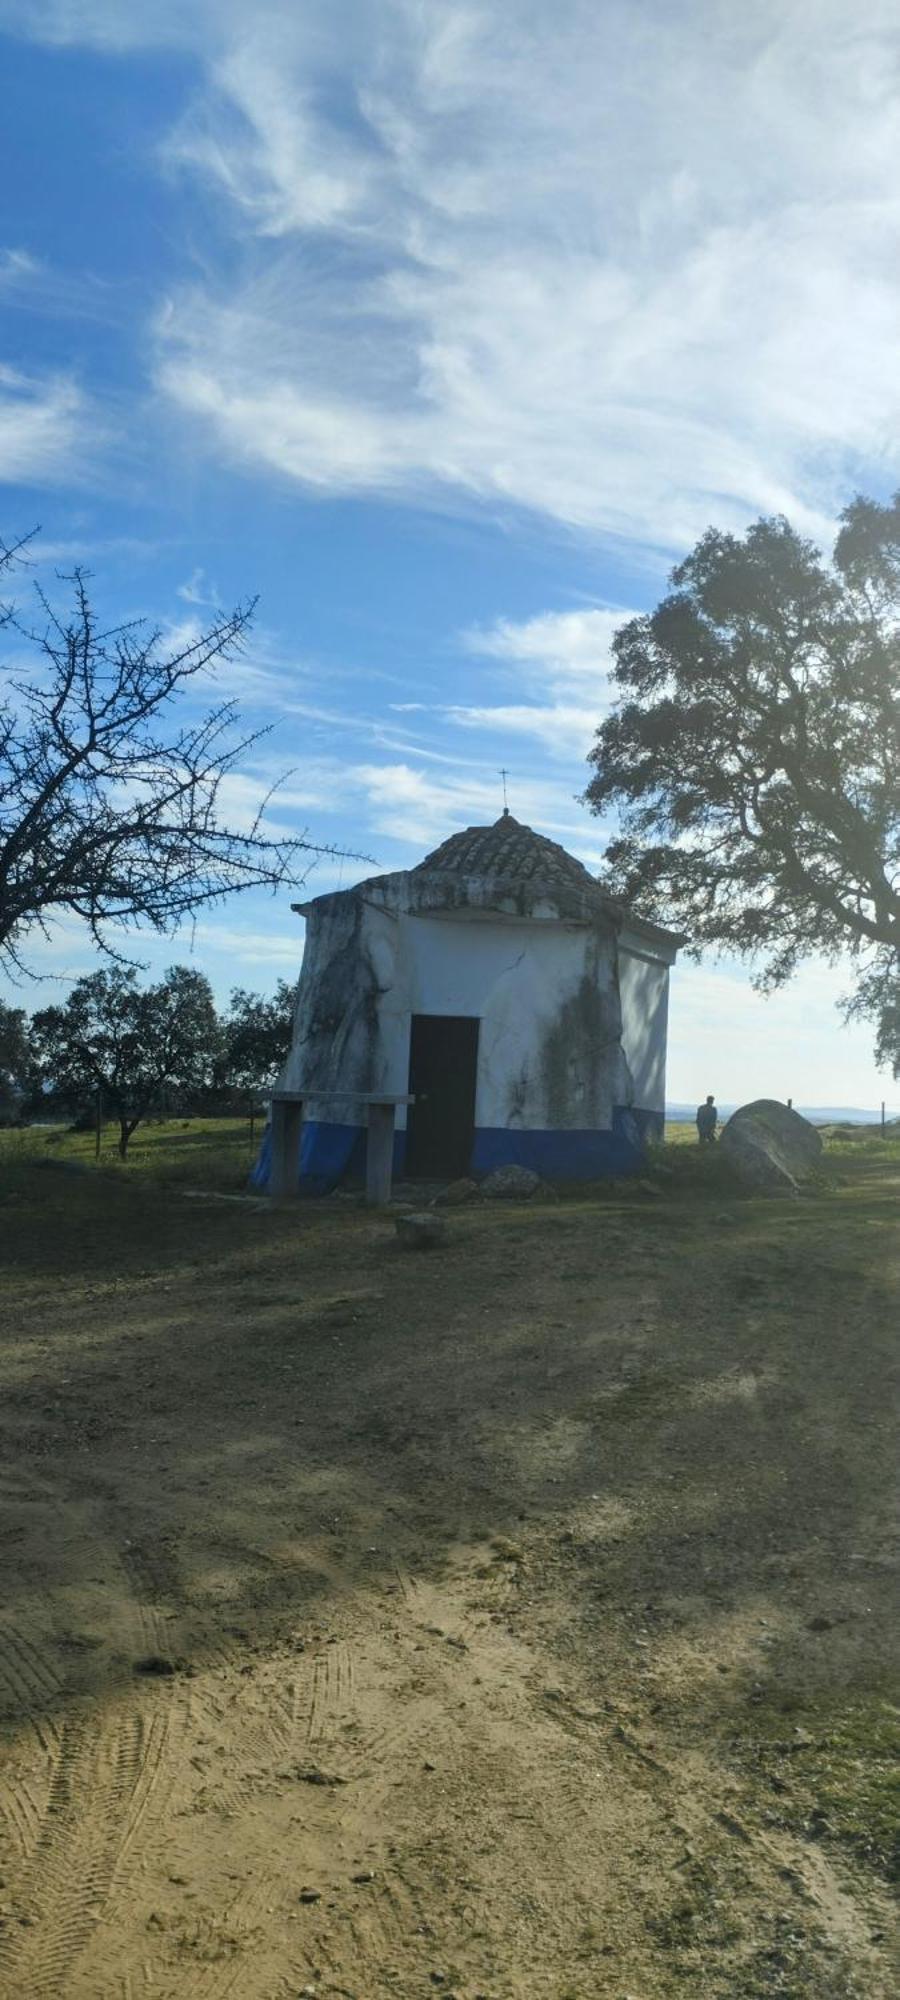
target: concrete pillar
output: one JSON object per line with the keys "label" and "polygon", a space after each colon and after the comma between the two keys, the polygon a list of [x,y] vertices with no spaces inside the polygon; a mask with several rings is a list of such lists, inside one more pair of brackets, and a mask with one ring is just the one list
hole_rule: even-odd
{"label": "concrete pillar", "polygon": [[271,1156],[269,1186],[270,1195],[275,1198],[283,1198],[298,1193],[300,1163],[300,1150],[303,1121],[303,1101],[273,1098],[271,1108]]}
{"label": "concrete pillar", "polygon": [[373,1104],[368,1105],[366,1172],[366,1205],[386,1205],[391,1199],[395,1113],[395,1104]]}

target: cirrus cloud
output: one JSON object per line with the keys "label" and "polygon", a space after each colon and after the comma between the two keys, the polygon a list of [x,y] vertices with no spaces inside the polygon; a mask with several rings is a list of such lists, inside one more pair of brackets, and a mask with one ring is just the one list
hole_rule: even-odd
{"label": "cirrus cloud", "polygon": [[42,483],[86,477],[86,461],[99,439],[101,425],[80,387],[65,375],[36,376],[0,364],[0,483]]}
{"label": "cirrus cloud", "polygon": [[889,0],[761,0],[749,11],[711,0],[683,8],[562,0],[551,16],[540,0],[452,0],[426,10],[416,0],[344,1],[261,0],[251,13],[236,0],[153,0],[139,11],[98,0],[0,0],[0,19],[42,39],[131,52],[155,44],[190,52],[199,76],[160,149],[164,169],[218,196],[233,247],[193,285],[174,284],[156,322],[156,386],[216,453],[318,493],[378,495],[443,505],[530,510],[565,526],[665,555],[692,540],[712,518],[725,525],[781,509],[821,536],[849,487],[895,477],[900,467],[898,254],[899,24]]}
{"label": "cirrus cloud", "polygon": [[169,160],[215,184],[246,240],[241,276],[174,292],[158,324],[160,388],[230,457],[318,490],[528,508],[567,525],[670,551],[706,525],[784,509],[809,531],[822,534],[846,484],[900,458],[900,399],[893,362],[900,326],[895,278],[900,222],[894,172],[898,132],[896,19],[876,0],[848,18],[828,0],[759,5],[744,22],[715,0],[684,13],[565,2],[551,20],[539,5],[449,4],[433,15],[400,0],[382,10],[377,34],[355,6],[331,27],[325,9],[265,8],[260,29],[233,27],[209,61],[207,86],[169,141]]}

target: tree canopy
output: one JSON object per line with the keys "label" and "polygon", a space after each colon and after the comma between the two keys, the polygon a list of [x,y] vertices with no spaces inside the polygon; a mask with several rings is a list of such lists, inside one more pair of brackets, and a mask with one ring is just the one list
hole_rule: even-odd
{"label": "tree canopy", "polygon": [[289,1052],[292,1033],[295,987],[280,979],[273,997],[266,998],[239,988],[231,991],[229,1012],[224,1024],[224,1070],[229,1083],[240,1089],[258,1092],[274,1081]]}
{"label": "tree canopy", "polygon": [[586,799],[597,814],[618,808],[621,830],[606,852],[610,889],[632,907],[683,928],[692,946],[713,945],[759,960],[761,984],[777,987],[811,954],[855,959],[858,981],[848,1009],[876,1021],[878,1059],[900,1064],[900,494],[887,506],[860,497],[846,509],[830,563],[783,518],[759,520],[741,537],[711,529],[672,574],[670,592],[651,613],[626,623],[614,640],[616,704],[597,732]]}
{"label": "tree canopy", "polygon": [[222,1034],[208,980],[199,971],[183,966],[172,967],[157,985],[139,989],[135,969],[116,966],[77,979],[64,1005],[44,1009],[32,1018],[32,1036],[44,1077],[51,1088],[78,1102],[100,1091],[105,1110],[114,1114],[120,1126],[119,1152],[124,1159],[134,1131],[150,1111],[164,1103],[167,1094],[189,1094],[213,1082],[222,1047]]}
{"label": "tree canopy", "polygon": [[17,1115],[22,1104],[36,1087],[36,1066],[26,1012],[22,1009],[10,1008],[0,1000],[0,1116],[5,1117]]}
{"label": "tree canopy", "polygon": [[[16,966],[27,930],[67,911],[84,920],[100,948],[110,950],[110,935],[139,924],[170,934],[202,908],[240,891],[301,880],[312,856],[326,851],[302,837],[271,839],[263,826],[265,800],[253,822],[242,829],[230,822],[223,803],[222,782],[264,733],[241,734],[235,702],[226,700],[203,712],[184,699],[209,670],[232,656],[245,639],[255,607],[246,603],[180,643],[167,644],[160,629],[137,622],[105,627],[94,610],[86,571],[68,577],[69,609],[61,613],[38,587],[36,621],[29,623],[12,604],[0,612],[0,622],[11,636],[15,663],[4,670],[0,712],[0,961]],[[10,549],[0,544],[0,570],[23,561],[23,542]],[[35,660],[32,672],[20,663],[23,647]]]}

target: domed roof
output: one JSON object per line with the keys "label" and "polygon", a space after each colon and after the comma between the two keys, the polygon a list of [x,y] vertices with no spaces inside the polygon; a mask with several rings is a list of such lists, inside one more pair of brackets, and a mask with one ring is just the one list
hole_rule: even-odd
{"label": "domed roof", "polygon": [[625,912],[587,868],[556,842],[515,819],[507,809],[492,825],[470,827],[450,836],[410,870],[387,873],[293,906],[300,915],[342,903],[345,898],[369,900],[395,913],[481,915],[494,911],[527,919],[550,914],[580,924],[596,925],[598,921],[618,927],[624,922],[654,945],[678,946],[683,938],[646,919]]}
{"label": "domed roof", "polygon": [[475,879],[498,878],[511,883],[540,883],[598,897],[598,885],[587,869],[560,845],[517,820],[506,810],[494,824],[486,826],[473,826],[451,836],[422,860],[411,872],[415,876],[425,873],[450,872]]}

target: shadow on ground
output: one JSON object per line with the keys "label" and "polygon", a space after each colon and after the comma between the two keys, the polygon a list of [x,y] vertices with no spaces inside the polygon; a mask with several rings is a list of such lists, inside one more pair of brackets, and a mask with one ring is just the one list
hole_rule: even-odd
{"label": "shadow on ground", "polygon": [[[679,1197],[471,1211],[450,1218],[447,1249],[426,1256],[401,1253],[390,1221],[342,1203],[268,1210],[190,1205],[177,1193],[108,1176],[63,1181],[24,1165],[6,1184],[2,1447],[5,1602],[0,1668],[5,1736],[14,1759],[23,1733],[125,1699],[140,1663],[167,1679],[253,1671],[277,1654],[325,1647],[358,1605],[385,1616],[410,1575],[426,1589],[463,1574],[470,1602],[533,1662],[533,1697],[565,1732],[601,1716],[641,1785],[672,1790],[667,1824],[678,1829],[677,1800],[714,1763],[723,1786],[713,1851],[695,1847],[642,1909],[631,1958],[652,1993],[879,1993],[877,1885],[895,1866],[886,1789],[893,1572],[889,1550],[891,1327],[896,1323],[897,1249],[892,1188],[867,1168],[805,1203],[733,1202],[714,1214]],[[749,1920],[739,1904],[757,1893],[750,1861],[783,1839],[850,1872],[842,1889],[798,1890],[788,1862]],[[583,1938],[566,1962],[571,1994],[607,1992]]]}

